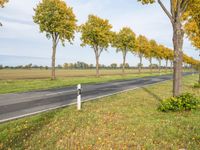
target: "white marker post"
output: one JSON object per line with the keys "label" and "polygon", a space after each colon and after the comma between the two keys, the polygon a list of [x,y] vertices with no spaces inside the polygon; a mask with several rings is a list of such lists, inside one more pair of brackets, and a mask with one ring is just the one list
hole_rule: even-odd
{"label": "white marker post", "polygon": [[78,94],[77,97],[77,109],[80,110],[81,110],[81,84],[78,84],[77,87]]}

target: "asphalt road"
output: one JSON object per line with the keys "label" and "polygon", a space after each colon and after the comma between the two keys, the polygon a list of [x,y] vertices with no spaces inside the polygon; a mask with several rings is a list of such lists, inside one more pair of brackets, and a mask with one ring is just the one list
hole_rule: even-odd
{"label": "asphalt road", "polygon": [[[20,118],[26,116],[31,115],[45,111],[62,107],[76,103],[77,93],[76,86],[72,87],[69,87],[56,89],[37,91],[21,93],[11,94],[0,94],[0,122],[4,122],[10,120]],[[164,75],[160,76],[152,77],[147,77],[129,80],[118,81],[114,81],[106,83],[86,85],[82,85],[82,100],[85,101],[91,100],[121,92],[153,84],[172,79],[172,75]],[[185,76],[191,73],[184,73]]]}

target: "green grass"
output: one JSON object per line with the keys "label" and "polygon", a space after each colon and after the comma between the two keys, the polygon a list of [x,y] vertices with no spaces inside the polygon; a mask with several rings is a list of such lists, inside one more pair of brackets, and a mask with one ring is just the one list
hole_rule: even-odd
{"label": "green grass", "polygon": [[[120,80],[137,78],[141,77],[150,76],[159,75],[159,73],[152,73],[154,74],[147,73],[144,73],[140,74],[128,74],[123,76],[121,75],[116,75],[102,76],[98,78],[93,76],[89,77],[73,77],[57,78],[56,80],[44,79],[36,79],[18,80],[0,80],[0,94],[10,93],[23,92],[31,91],[36,90],[41,90],[45,89],[58,88],[68,86],[73,86],[81,83],[82,84],[97,83],[101,83],[116,80]],[[167,73],[163,73],[161,74],[165,74]]]}
{"label": "green grass", "polygon": [[[174,112],[164,113],[157,110],[160,100],[171,96],[172,88],[172,81],[168,81],[162,83],[112,96],[89,102],[83,104],[83,108],[81,111],[77,111],[75,105],[45,113],[13,121],[6,123],[0,124],[0,149],[44,149],[112,149],[159,149],[173,149],[175,150],[183,148],[190,150],[200,150],[200,109],[184,112]],[[188,76],[183,78],[184,80],[183,91],[192,93],[197,96],[200,96],[200,90],[192,87],[196,81],[197,83],[198,75]]]}

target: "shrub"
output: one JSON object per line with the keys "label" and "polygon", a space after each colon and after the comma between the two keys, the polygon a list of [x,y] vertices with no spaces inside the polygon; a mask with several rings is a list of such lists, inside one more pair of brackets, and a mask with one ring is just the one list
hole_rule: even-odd
{"label": "shrub", "polygon": [[200,99],[199,97],[195,97],[195,96],[189,93],[184,93],[186,94],[183,94],[177,97],[173,97],[166,99],[163,100],[158,108],[159,110],[164,112],[171,111],[178,111],[189,110],[196,109],[200,103]]}

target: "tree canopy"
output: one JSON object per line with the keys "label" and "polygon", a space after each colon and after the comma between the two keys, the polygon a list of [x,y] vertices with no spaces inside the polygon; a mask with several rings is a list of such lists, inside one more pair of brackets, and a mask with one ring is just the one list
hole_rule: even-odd
{"label": "tree canopy", "polygon": [[146,53],[146,55],[148,58],[152,58],[156,56],[157,46],[158,48],[158,46],[156,41],[152,39],[152,40],[149,41],[149,49]]}
{"label": "tree canopy", "polygon": [[113,42],[112,46],[115,47],[116,47],[118,53],[120,51],[125,52],[130,51],[135,48],[135,44],[136,36],[134,32],[133,32],[131,28],[127,27],[122,28],[119,32],[120,33],[117,33],[113,41]]}
{"label": "tree canopy", "polygon": [[67,40],[70,42],[74,39],[74,35],[76,27],[76,19],[74,14],[72,8],[68,7],[64,1],[60,0],[42,0],[37,6],[37,8],[33,10],[35,10],[35,15],[33,18],[35,23],[39,24],[40,30],[42,32],[46,32],[47,39],[48,38],[52,37],[53,38],[59,37],[56,39],[61,40],[62,44],[64,44],[64,41]]}
{"label": "tree canopy", "polygon": [[7,4],[8,0],[0,0],[0,7],[2,7],[3,8],[5,4],[6,2]]}
{"label": "tree canopy", "polygon": [[150,45],[147,38],[145,36],[141,35],[139,35],[137,39],[137,50],[138,54],[143,56],[148,57],[147,54],[148,56],[148,52],[150,48]]}
{"label": "tree canopy", "polygon": [[135,44],[136,38],[135,34],[132,30],[132,29],[128,27],[126,27],[122,28],[119,32],[120,33],[116,33],[113,39],[113,43],[112,46],[115,47],[117,52],[122,52],[123,58],[123,65],[122,63],[123,69],[123,74],[124,72],[126,60],[126,56],[128,52],[129,51],[130,51],[135,48]]}
{"label": "tree canopy", "polygon": [[112,26],[107,19],[102,19],[97,16],[93,15],[89,15],[88,17],[88,21],[84,24],[80,26],[80,30],[82,34],[81,38],[82,42],[82,46],[90,45],[92,48],[99,49],[101,53],[103,49],[107,49],[111,40],[112,36],[111,30],[112,28]]}
{"label": "tree canopy", "polygon": [[186,22],[184,28],[187,35],[187,36],[191,42],[193,46],[197,48],[198,49],[200,49],[200,0],[193,0],[194,2],[190,4],[188,8],[186,13],[185,13],[183,18]]}

